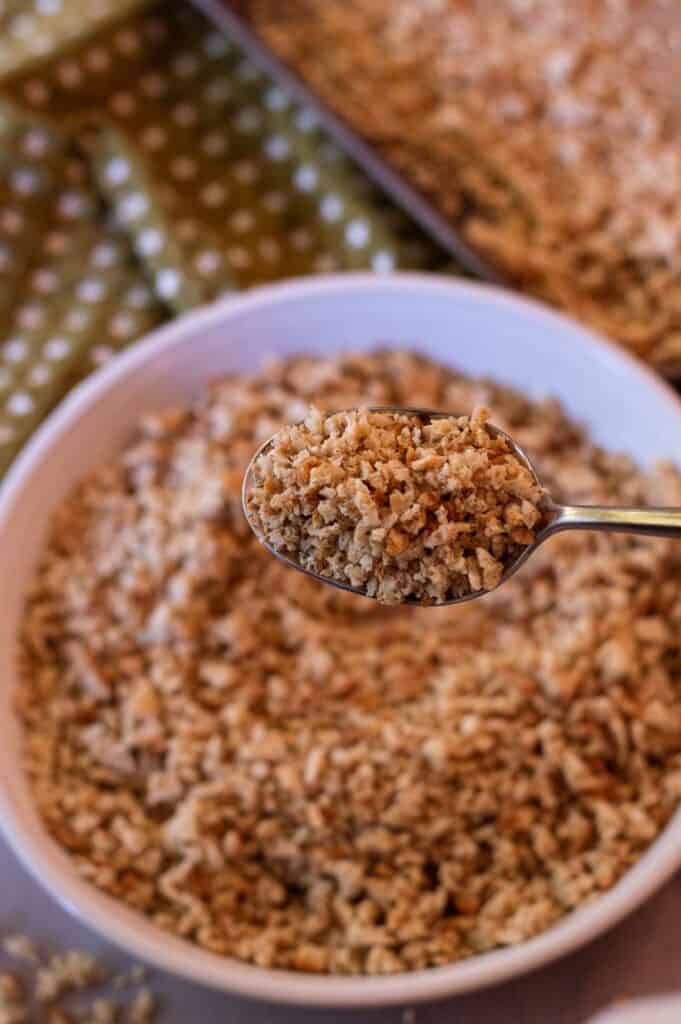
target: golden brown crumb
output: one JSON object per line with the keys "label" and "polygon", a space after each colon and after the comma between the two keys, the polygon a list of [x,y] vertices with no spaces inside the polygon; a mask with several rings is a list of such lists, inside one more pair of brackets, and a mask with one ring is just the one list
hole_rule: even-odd
{"label": "golden brown crumb", "polygon": [[[677,542],[570,532],[549,540],[510,581],[484,599],[451,608],[386,607],[313,581],[282,565],[258,544],[242,514],[240,490],[244,470],[258,444],[301,416],[313,401],[324,411],[382,405],[469,411],[482,404],[531,457],[552,496],[580,503],[681,505],[681,476],[670,465],[645,475],[627,458],[601,450],[550,401],[537,402],[487,381],[470,379],[406,352],[379,352],[324,359],[303,357],[270,366],[259,377],[222,380],[183,418],[152,418],[122,455],[84,480],[59,511],[25,612],[22,679],[17,698],[25,736],[25,761],[38,811],[83,878],[167,930],[209,950],[266,966],[346,974],[417,969],[447,963],[530,938],[614,884],[637,861],[670,818],[681,796],[681,550]],[[104,686],[89,685],[92,664]],[[74,643],[86,649],[89,659],[74,657]]]}
{"label": "golden brown crumb", "polygon": [[28,936],[23,934],[15,934],[4,937],[2,941],[2,948],[11,957],[32,962],[38,962],[39,956],[36,946],[32,939]]}
{"label": "golden brown crumb", "polygon": [[129,1008],[128,1015],[128,1024],[149,1024],[153,1019],[155,1008],[155,1001],[152,993],[149,989],[143,988],[134,998]]}
{"label": "golden brown crumb", "polygon": [[498,586],[506,569],[534,539],[542,518],[540,506],[544,494],[530,470],[515,455],[505,435],[489,430],[487,409],[476,410],[472,416],[435,418],[364,409],[326,415],[313,407],[303,423],[279,431],[272,444],[255,460],[247,510],[255,530],[275,549],[307,569],[359,590],[387,604],[397,604],[408,598],[424,604],[439,603]]}
{"label": "golden brown crumb", "polygon": [[46,965],[37,970],[35,980],[35,996],[38,1001],[50,1002],[66,992],[83,989],[102,980],[105,976],[102,966],[93,955],[85,951],[70,950],[50,956]]}

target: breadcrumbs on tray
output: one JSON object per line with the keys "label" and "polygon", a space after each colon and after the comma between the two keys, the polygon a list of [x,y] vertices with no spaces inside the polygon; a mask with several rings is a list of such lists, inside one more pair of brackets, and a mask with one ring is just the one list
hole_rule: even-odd
{"label": "breadcrumbs on tray", "polygon": [[669,373],[681,373],[681,106],[677,84],[681,37],[678,5],[667,0],[576,0],[554,3],[540,0],[298,0],[246,0],[245,9],[265,41],[339,114],[421,193],[427,196],[507,281],[564,309]]}
{"label": "breadcrumbs on tray", "polygon": [[353,410],[327,415],[313,407],[303,423],[282,429],[254,462],[247,508],[253,528],[274,549],[306,569],[358,590],[388,605],[409,599],[425,604],[435,604],[497,587],[506,569],[535,538],[542,521],[542,488],[504,435],[489,429],[487,409],[476,409],[471,416],[432,418],[383,410]]}
{"label": "breadcrumbs on tray", "polygon": [[[1,943],[3,951],[13,959],[23,961],[23,983],[12,973],[0,973],[0,1024],[28,1024],[35,1019],[50,1024],[114,1024],[125,1019],[128,1024],[152,1024],[155,1016],[155,1000],[149,987],[139,987],[139,982],[147,975],[143,965],[134,965],[126,972],[112,975],[103,963],[87,951],[67,950],[54,953],[42,961],[32,938],[24,934],[3,936]],[[132,985],[136,986],[129,999],[122,1001],[114,999],[105,994],[93,996],[92,990],[118,990]],[[75,993],[79,1001],[75,1006],[69,1006],[69,1000]]]}
{"label": "breadcrumbs on tray", "polygon": [[628,458],[602,451],[551,401],[534,401],[489,381],[470,379],[413,354],[386,351],[326,358],[301,357],[268,366],[258,377],[231,377],[212,386],[192,410],[148,416],[123,454],[87,477],[58,510],[25,612],[17,707],[23,723],[25,762],[38,812],[83,878],[147,917],[153,923],[210,951],[264,966],[341,974],[397,972],[439,965],[526,940],[609,888],[638,860],[668,821],[681,795],[681,548],[671,540],[568,532],[549,540],[508,583],[482,600],[451,608],[388,607],[316,582],[278,563],[255,539],[241,511],[241,481],[254,449],[284,425],[299,420],[312,401],[323,411],[381,405],[469,411],[480,405],[527,452],[554,499],[586,503],[681,505],[681,475],[668,464],[643,474]]}

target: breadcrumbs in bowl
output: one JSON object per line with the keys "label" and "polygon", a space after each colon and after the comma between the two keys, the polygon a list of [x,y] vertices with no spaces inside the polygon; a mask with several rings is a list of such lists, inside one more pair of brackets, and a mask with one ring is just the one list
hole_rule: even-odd
{"label": "breadcrumbs in bowl", "polygon": [[505,571],[534,540],[543,521],[543,491],[532,472],[516,454],[508,437],[489,426],[487,409],[476,409],[471,416],[440,416],[383,409],[361,409],[326,415],[314,407],[303,423],[280,430],[253,461],[246,511],[253,527],[269,546],[309,571],[358,590],[388,605],[407,601],[435,605],[498,586]]}
{"label": "breadcrumbs in bowl", "polygon": [[301,357],[271,366],[259,376],[218,382],[195,408],[148,416],[124,454],[83,481],[59,511],[26,609],[18,709],[24,726],[26,764],[38,810],[83,877],[166,929],[207,949],[264,966],[338,974],[382,974],[445,964],[530,938],[604,891],[638,860],[672,815],[681,793],[681,724],[677,640],[681,614],[681,550],[671,542],[590,534],[555,537],[509,583],[483,601],[451,609],[389,608],[329,589],[281,566],[254,539],[240,512],[241,477],[256,445],[315,401],[323,411],[369,404],[407,405],[416,393],[424,408],[470,410],[479,404],[529,452],[555,499],[681,505],[681,476],[668,465],[644,475],[628,459],[602,451],[550,401],[540,403],[402,352],[322,358]]}

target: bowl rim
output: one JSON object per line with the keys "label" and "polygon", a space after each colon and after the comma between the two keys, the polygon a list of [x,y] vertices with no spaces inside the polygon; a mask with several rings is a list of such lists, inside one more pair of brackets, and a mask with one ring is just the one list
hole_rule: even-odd
{"label": "bowl rim", "polygon": [[[681,810],[677,810],[669,823],[633,867],[611,888],[592,902],[573,911],[542,933],[516,946],[502,948],[439,967],[378,977],[313,975],[258,967],[212,953],[170,936],[64,868],[52,851],[48,833],[37,843],[14,813],[13,805],[0,782],[0,831],[17,857],[30,873],[65,909],[118,946],[162,969],[212,988],[269,1002],[312,1007],[366,1007],[416,1003],[460,994],[499,983],[545,965],[573,951],[615,925],[669,879],[681,864],[681,843],[675,833],[681,826]],[[258,287],[243,295],[227,296],[182,316],[150,332],[74,388],[36,430],[0,483],[0,535],[22,490],[46,452],[57,445],[82,412],[95,404],[100,396],[139,367],[154,360],[159,353],[183,344],[187,337],[219,323],[225,326],[249,310],[342,292],[350,295],[375,289],[397,292],[409,287],[424,297],[441,291],[479,300],[541,319],[548,326],[568,326],[590,348],[603,371],[625,369],[643,379],[681,423],[681,400],[667,383],[628,352],[561,313],[495,286],[425,273],[399,272],[383,276],[363,271],[289,280]]]}

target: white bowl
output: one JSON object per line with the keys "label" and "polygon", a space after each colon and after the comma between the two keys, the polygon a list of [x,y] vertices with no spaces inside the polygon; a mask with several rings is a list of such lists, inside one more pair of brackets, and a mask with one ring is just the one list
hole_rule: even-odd
{"label": "white bowl", "polygon": [[343,978],[265,970],[213,955],[165,933],[79,879],[65,854],[49,837],[33,809],[20,761],[20,731],[11,711],[11,694],[16,682],[17,633],[24,598],[52,511],[79,477],[117,452],[140,414],[168,403],[189,402],[215,375],[257,369],[265,353],[326,352],[388,344],[414,348],[473,374],[487,374],[536,396],[558,395],[571,415],[585,422],[599,443],[628,452],[644,464],[664,455],[681,464],[681,406],[671,389],[631,357],[564,318],[535,304],[490,288],[422,275],[398,275],[384,279],[368,275],[341,275],[267,287],[196,312],[161,329],[80,385],[44,424],[9,473],[0,491],[0,720],[3,730],[0,748],[0,820],[5,835],[22,861],[59,901],[113,941],[161,967],[214,987],[275,1001],[310,1005],[363,1006],[426,1000],[485,986],[546,963],[588,941],[631,911],[681,865],[681,812],[676,816],[642,859],[613,889],[532,940],[448,966],[387,977]]}

